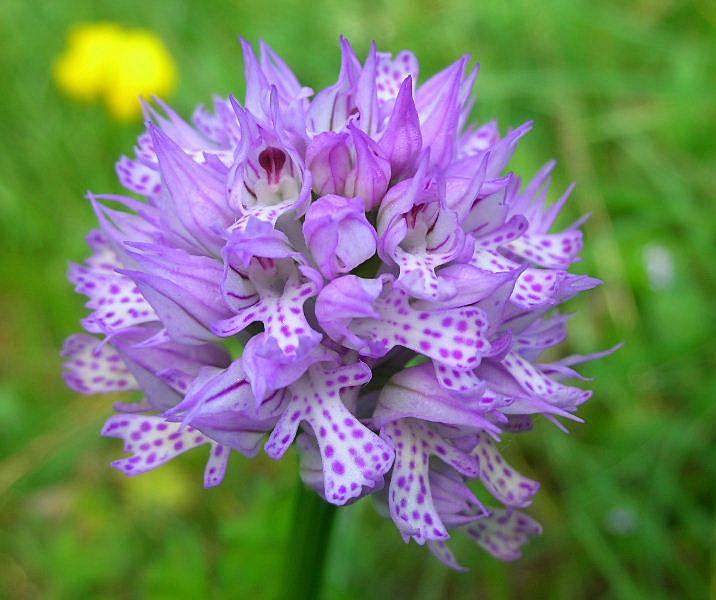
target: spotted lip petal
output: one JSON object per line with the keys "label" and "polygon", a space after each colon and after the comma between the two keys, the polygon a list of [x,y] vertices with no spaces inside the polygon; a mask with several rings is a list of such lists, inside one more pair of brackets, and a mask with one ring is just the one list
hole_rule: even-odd
{"label": "spotted lip petal", "polygon": [[512,561],[521,557],[521,547],[531,538],[541,533],[542,529],[538,523],[523,513],[513,510],[494,509],[489,517],[481,520],[465,529],[469,536],[473,538],[476,542],[496,558],[508,561]]}
{"label": "spotted lip petal", "polygon": [[[320,287],[320,275],[312,274],[303,257],[292,249],[285,235],[274,229],[266,222],[252,218],[244,230],[238,229],[231,233],[223,252],[225,265],[222,286],[223,295],[233,309],[233,316],[216,320],[210,327],[215,334],[224,337],[236,334],[255,322],[263,323],[266,342],[275,343],[286,356],[295,356],[300,351],[308,351],[320,342],[321,335],[310,327],[305,317],[303,305],[310,298],[316,295]],[[236,293],[236,281],[244,274],[251,285]]]}
{"label": "spotted lip petal", "polygon": [[548,233],[575,187],[571,185],[560,199],[548,208],[546,203],[552,171],[555,165],[554,161],[546,164],[525,189],[512,201],[510,209],[511,214],[522,214],[529,220],[529,227],[521,238],[510,242],[507,247],[510,252],[531,264],[550,269],[565,269],[578,260],[578,255],[583,246],[583,235],[574,225],[560,233]]}
{"label": "spotted lip petal", "polygon": [[509,353],[500,363],[508,371],[525,391],[547,400],[556,406],[569,410],[574,410],[591,396],[590,391],[558,383],[546,376],[530,363],[515,353]]}
{"label": "spotted lip petal", "polygon": [[326,369],[322,366],[312,366],[301,379],[289,386],[290,398],[283,414],[266,444],[266,451],[273,459],[281,457],[295,437],[299,425],[303,420],[309,425],[317,441],[323,462],[324,482],[324,496],[329,502],[340,505],[361,494],[363,486],[374,487],[391,467],[393,456],[391,448],[350,413],[341,400],[340,393],[341,388],[365,384],[370,378],[370,370],[363,362]]}
{"label": "spotted lip petal", "polygon": [[491,121],[477,128],[472,127],[468,127],[460,138],[458,155],[459,157],[468,156],[484,152],[493,146],[500,138],[500,132],[496,121]]}
{"label": "spotted lip petal", "polygon": [[381,435],[391,442],[395,450],[395,462],[389,492],[389,504],[392,519],[405,537],[414,539],[417,543],[422,544],[429,540],[447,540],[449,535],[435,507],[429,482],[429,459],[433,455],[463,474],[474,477],[478,472],[477,462],[436,433],[428,426],[414,419],[401,419],[390,423],[381,429]]}
{"label": "spotted lip petal", "polygon": [[303,312],[303,303],[317,293],[318,288],[313,281],[302,280],[299,271],[295,270],[287,275],[280,293],[269,294],[267,290],[259,291],[260,298],[256,303],[237,311],[235,316],[215,322],[212,326],[212,332],[222,337],[232,336],[248,327],[252,323],[259,321],[264,324],[266,339],[274,341],[285,355],[294,356],[299,352],[299,348],[310,349],[320,342],[322,336],[310,327]]}
{"label": "spotted lip petal", "polygon": [[480,477],[483,483],[496,499],[508,506],[522,508],[528,506],[539,489],[539,483],[528,478],[516,472],[511,466],[506,463],[497,449],[493,440],[483,433],[478,435],[478,442],[473,452],[478,459],[480,466]]}
{"label": "spotted lip petal", "polygon": [[75,285],[76,291],[87,296],[90,300],[85,306],[94,311],[81,322],[85,330],[94,334],[104,333],[108,335],[125,328],[155,321],[159,318],[133,282],[116,271],[123,266],[111,244],[102,232],[95,232],[88,240],[96,253],[82,265],[71,263],[68,277]]}
{"label": "spotted lip petal", "polygon": [[229,455],[228,449],[217,444],[196,430],[190,427],[183,428],[177,424],[169,423],[159,417],[132,415],[115,415],[106,422],[101,435],[125,439],[125,451],[134,453],[131,457],[114,461],[111,465],[130,476],[147,472],[164,464],[182,453],[208,443],[211,449],[205,472],[205,487],[212,487],[217,485],[223,480]]}
{"label": "spotted lip petal", "polygon": [[382,258],[397,265],[400,271],[396,284],[415,298],[436,302],[449,300],[457,295],[457,287],[451,280],[440,277],[437,269],[459,257],[465,250],[466,241],[464,233],[459,224],[458,214],[448,207],[445,199],[444,182],[428,174],[428,162],[430,154],[425,153],[413,178],[394,188],[394,193],[385,198],[377,217],[378,232],[380,237],[379,250]]}
{"label": "spotted lip petal", "polygon": [[[553,227],[574,186],[550,205],[548,195],[554,162],[547,163],[527,184],[508,167],[521,139],[532,129],[531,121],[503,133],[494,121],[468,126],[478,68],[465,56],[424,82],[418,82],[419,64],[413,53],[387,54],[371,45],[363,62],[343,37],[337,83],[315,93],[301,84],[282,58],[263,41],[256,50],[242,38],[247,93],[242,102],[231,94],[195,111],[191,125],[159,99],[142,103],[147,126],[131,152],[115,165],[119,181],[135,197],[87,194],[101,228],[89,234],[90,258],[69,268],[69,279],[88,300],[83,334],[70,337],[64,347],[67,384],[82,395],[140,389],[145,396],[117,408],[102,433],[123,439],[129,455],[113,464],[128,475],[148,471],[199,445],[210,447],[204,482],[210,488],[223,480],[231,450],[252,457],[263,448],[273,459],[282,457],[294,443],[299,450],[302,480],[329,502],[342,506],[371,494],[405,539],[424,544],[450,568],[462,569],[446,541],[459,531],[499,559],[514,560],[540,526],[514,509],[529,506],[540,484],[516,472],[501,456],[498,439],[531,430],[539,415],[564,428],[559,419],[581,422],[576,412],[591,394],[568,380],[586,381],[574,367],[615,350],[553,360],[542,355],[566,339],[568,315],[558,312],[564,302],[602,282],[568,272],[582,249],[581,219],[561,231]],[[504,508],[483,507],[469,486],[477,480]]]}
{"label": "spotted lip petal", "polygon": [[412,51],[402,50],[393,58],[392,54],[385,52],[377,52],[376,83],[377,94],[379,102],[389,104],[396,101],[401,86],[407,78],[414,82],[418,80],[419,70],[418,59]]}
{"label": "spotted lip petal", "polygon": [[[461,370],[469,370],[478,365],[480,355],[489,349],[489,343],[484,336],[487,324],[484,313],[477,309],[454,309],[429,312],[416,309],[411,306],[407,294],[393,285],[392,277],[386,275],[376,280],[365,280],[352,275],[348,275],[334,281],[323,289],[316,300],[316,316],[322,328],[335,341],[355,350],[365,356],[382,357],[395,346],[400,345]],[[356,297],[362,298],[359,302],[354,301]]]}
{"label": "spotted lip petal", "polygon": [[68,338],[65,342],[62,353],[66,357],[64,378],[69,387],[81,394],[87,394],[106,393],[130,389],[138,389],[138,384],[122,360],[115,348],[108,344],[101,344],[97,338],[87,335],[77,334]]}
{"label": "spotted lip petal", "polygon": [[149,165],[145,162],[141,160],[134,160],[123,155],[117,163],[115,168],[121,185],[127,189],[137,194],[151,198],[157,197],[161,191],[161,175],[156,165]]}

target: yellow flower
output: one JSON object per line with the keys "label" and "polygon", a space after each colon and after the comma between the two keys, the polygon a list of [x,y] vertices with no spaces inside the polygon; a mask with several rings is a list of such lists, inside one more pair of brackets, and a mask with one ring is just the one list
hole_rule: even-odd
{"label": "yellow flower", "polygon": [[177,78],[175,63],[162,41],[152,32],[141,29],[126,29],[118,25],[109,23],[80,24],[70,32],[66,51],[58,57],[53,69],[54,78],[59,88],[69,96],[82,101],[104,101],[111,114],[122,120],[130,120],[142,114],[138,96],[165,96],[171,93],[175,87]]}

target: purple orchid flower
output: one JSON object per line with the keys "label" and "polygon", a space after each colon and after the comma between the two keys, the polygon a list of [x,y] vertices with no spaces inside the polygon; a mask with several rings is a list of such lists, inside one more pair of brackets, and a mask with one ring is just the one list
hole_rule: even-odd
{"label": "purple orchid flower", "polygon": [[[344,38],[338,82],[317,92],[301,85],[284,61],[262,41],[258,55],[244,39],[246,100],[215,98],[212,111],[199,106],[190,125],[165,104],[145,105],[147,128],[137,141],[134,157],[122,157],[116,166],[121,184],[136,197],[89,196],[101,227],[88,237],[93,256],[69,270],[77,291],[89,297],[83,333],[68,338],[65,347],[67,384],[83,395],[141,389],[145,397],[140,404],[120,404],[102,434],[123,439],[129,456],[112,464],[128,475],[143,473],[201,445],[210,447],[204,485],[220,484],[232,452],[253,456],[261,449],[277,460],[293,445],[301,456],[301,478],[328,502],[341,506],[372,494],[406,540],[424,544],[449,567],[461,569],[446,542],[459,531],[501,560],[517,559],[521,548],[541,527],[524,513],[540,485],[508,464],[499,452],[500,439],[530,430],[535,418],[580,420],[575,413],[592,393],[564,382],[581,377],[572,367],[612,351],[542,363],[541,354],[566,340],[568,315],[558,312],[561,304],[601,282],[568,272],[582,248],[581,220],[560,232],[553,225],[572,188],[551,205],[546,201],[554,163],[547,164],[527,186],[506,167],[531,122],[503,135],[495,122],[467,125],[476,73],[466,56],[421,84],[417,57],[405,50],[394,57],[372,46],[364,63]],[[496,506],[483,506],[469,485],[475,482],[490,492]],[[230,357],[223,345],[229,337],[243,350]]]}

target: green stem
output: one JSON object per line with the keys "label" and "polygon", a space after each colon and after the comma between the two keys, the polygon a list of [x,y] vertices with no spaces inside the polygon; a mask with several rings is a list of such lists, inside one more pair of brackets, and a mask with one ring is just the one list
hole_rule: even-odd
{"label": "green stem", "polygon": [[299,599],[304,600],[315,600],[320,598],[324,564],[330,540],[330,535],[336,508],[307,487],[299,480],[296,492],[292,526],[285,559],[281,600]]}

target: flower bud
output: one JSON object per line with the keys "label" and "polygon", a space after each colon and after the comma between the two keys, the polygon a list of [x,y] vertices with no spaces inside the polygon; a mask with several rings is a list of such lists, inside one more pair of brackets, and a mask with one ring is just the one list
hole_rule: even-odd
{"label": "flower bud", "polygon": [[349,133],[324,132],[313,139],[308,147],[306,155],[306,163],[313,176],[313,192],[319,195],[334,194],[353,197],[360,197],[364,202],[365,209],[369,210],[378,205],[385,194],[391,177],[390,163],[377,143],[354,125],[349,125]]}
{"label": "flower bud", "polygon": [[365,216],[363,199],[359,198],[350,198],[334,195],[327,195],[312,203],[308,210],[303,228],[306,242],[321,273],[328,279],[332,279],[338,274],[349,272],[375,254],[376,248],[377,234]]}
{"label": "flower bud", "polygon": [[306,163],[313,176],[313,190],[317,195],[336,194],[343,193],[347,176],[352,167],[350,151],[346,142],[348,135],[344,133],[325,132],[317,136],[308,147],[306,155]]}

